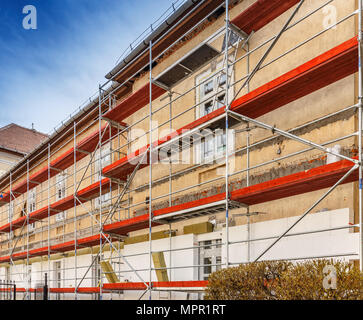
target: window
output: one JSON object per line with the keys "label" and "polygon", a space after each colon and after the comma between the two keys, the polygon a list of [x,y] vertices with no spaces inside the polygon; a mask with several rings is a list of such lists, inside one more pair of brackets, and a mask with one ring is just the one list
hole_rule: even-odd
{"label": "window", "polygon": [[95,156],[95,163],[94,161],[95,167],[95,171],[98,178],[96,179],[100,180],[102,177],[99,176],[100,166],[100,157],[101,159],[101,168],[102,168],[110,164],[111,162],[111,147],[110,143],[108,143],[101,147],[101,153],[99,149],[98,151],[97,149]]}
{"label": "window", "polygon": [[[11,223],[13,219],[14,213],[14,201],[10,201],[9,207],[8,218],[8,223]],[[14,234],[14,231],[12,231],[8,234],[8,238],[9,240],[13,238]]]}
{"label": "window", "polygon": [[95,262],[94,263],[92,267],[92,272],[93,286],[95,287],[99,286],[101,278],[100,261],[100,257],[97,257]]}
{"label": "window", "polygon": [[64,198],[66,194],[66,180],[67,176],[65,172],[64,172],[57,175],[56,176],[56,199],[57,201]]}
{"label": "window", "polygon": [[[108,143],[101,147],[101,166],[102,168],[110,164],[111,162],[111,147],[110,143]],[[100,208],[100,205],[102,201],[102,207],[110,206],[111,202],[111,193],[109,192],[95,199],[95,208]],[[98,149],[97,152],[95,156],[95,170],[97,179],[100,180],[103,178],[99,174],[100,156],[100,152]]]}
{"label": "window", "polygon": [[[197,117],[202,117],[219,108],[225,106],[225,92],[222,90],[226,88],[226,75],[223,64],[222,65],[223,61],[219,61],[217,65],[215,70],[211,67],[201,74],[196,77],[196,85],[199,85],[196,90],[197,103],[200,103],[197,112]],[[231,66],[229,73],[230,82],[233,82],[234,76],[233,68]],[[230,87],[228,93],[229,97],[233,96],[234,91],[232,87]],[[223,70],[215,75],[214,72],[219,71]],[[210,75],[213,73],[214,75]],[[216,93],[221,92],[218,94]]]}
{"label": "window", "polygon": [[102,207],[106,207],[110,205],[111,203],[111,192],[109,192],[95,199],[95,208],[100,208],[100,205],[102,201]]}
{"label": "window", "polygon": [[203,241],[199,242],[199,265],[201,266],[199,269],[199,280],[208,280],[208,278],[211,273],[221,269],[221,239],[211,240]]}
{"label": "window", "polygon": [[[54,266],[53,270],[54,274],[53,278],[54,280],[54,285],[52,285],[56,288],[61,288],[62,286],[62,272],[61,261],[56,261],[55,263],[54,261]],[[56,300],[60,300],[60,294],[57,294],[56,296]]]}
{"label": "window", "polygon": [[[56,177],[56,201],[58,201],[66,197],[66,184],[67,174],[64,172],[57,174]],[[65,219],[66,217],[66,212],[61,212],[54,216],[56,221],[61,221]]]}
{"label": "window", "polygon": [[[221,91],[226,88],[226,73],[222,72],[212,76],[209,75],[215,72],[210,68],[196,78],[197,84],[204,82],[204,83],[197,87],[197,103],[201,103],[200,104],[197,110],[197,117],[202,117],[226,105],[225,96],[225,92]],[[203,135],[203,137],[200,142],[195,144],[196,161],[199,163],[204,162],[209,162],[221,157],[225,154],[226,146],[226,140],[225,131],[220,129]],[[234,148],[234,136],[232,131],[229,137],[229,146],[231,152]],[[222,61],[217,64],[216,70],[220,70],[223,68]],[[228,92],[229,97],[233,97],[233,88],[230,88]],[[230,81],[233,81],[233,69],[229,71],[230,77]]]}
{"label": "window", "polygon": [[[36,209],[36,188],[32,188],[28,193],[28,204],[29,212],[26,214],[29,214],[35,211]],[[28,232],[30,232],[34,231],[35,227],[35,222],[28,225]]]}
{"label": "window", "polygon": [[30,190],[28,194],[29,209],[29,213],[30,213],[36,210],[36,188],[35,188],[31,190]]}
{"label": "window", "polygon": [[31,288],[32,280],[32,276],[31,278],[32,273],[32,269],[31,265],[27,265],[29,266],[25,266],[24,270],[23,268],[25,274],[24,275],[24,280],[26,281],[23,281],[27,284],[28,288]]}

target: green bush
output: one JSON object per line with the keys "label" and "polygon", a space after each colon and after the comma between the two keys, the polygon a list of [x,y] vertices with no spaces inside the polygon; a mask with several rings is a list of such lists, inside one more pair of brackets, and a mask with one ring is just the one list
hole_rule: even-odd
{"label": "green bush", "polygon": [[[358,268],[346,262],[329,260],[312,260],[304,262],[294,263],[284,261],[265,261],[254,263],[244,264],[237,267],[222,269],[210,275],[208,285],[206,289],[205,299],[210,300],[362,300],[362,286],[363,274],[360,273]],[[334,288],[335,283],[330,280],[328,266],[333,267],[336,272],[336,288]]]}

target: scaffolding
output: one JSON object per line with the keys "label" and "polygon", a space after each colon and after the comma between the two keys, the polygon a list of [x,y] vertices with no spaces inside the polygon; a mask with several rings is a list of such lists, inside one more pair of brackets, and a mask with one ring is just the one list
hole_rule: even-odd
{"label": "scaffolding", "polygon": [[[8,190],[2,193],[0,205],[7,210],[6,221],[0,221],[0,235],[5,235],[9,244],[8,254],[0,256],[0,264],[8,262],[16,290],[26,299],[39,289],[31,287],[30,275],[38,272],[40,280],[52,273],[74,270],[73,279],[62,277],[62,281],[74,281],[73,287],[65,287],[53,279],[47,294],[74,294],[74,300],[81,294],[91,294],[100,299],[106,294],[119,296],[126,290],[141,290],[140,299],[146,295],[152,300],[152,292],[167,291],[202,292],[207,284],[206,280],[172,281],[172,271],[209,266],[227,267],[259,260],[284,237],[346,229],[359,231],[359,263],[362,271],[362,84],[362,0],[356,10],[267,62],[269,56],[284,34],[337,0],[328,0],[297,19],[297,14],[305,4],[304,0],[280,0],[255,2],[232,20],[229,11],[240,1],[216,0],[197,2],[159,38],[147,41],[151,36],[148,32],[139,44],[145,44],[143,49],[99,87],[97,98],[67,122],[36,152],[32,153],[0,179],[8,184]],[[287,131],[258,119],[268,113],[358,72],[358,96],[355,104],[307,122]],[[250,217],[260,212],[250,212],[249,206],[324,189],[328,189],[319,198],[279,235],[274,237],[252,238],[250,232]],[[358,20],[358,36],[351,38],[277,78],[251,91],[250,82],[257,73],[352,18]],[[172,172],[172,157],[192,148],[208,137],[200,132],[220,129],[225,136],[224,150],[217,160],[224,165],[224,175],[175,190],[172,180],[209,164],[204,162],[194,163],[186,168]],[[296,226],[340,185],[358,181],[358,223],[291,233]],[[205,245],[197,244],[190,247],[172,248],[172,224],[186,219],[224,213],[225,237],[223,242]],[[184,266],[174,266],[153,267],[153,254],[159,252],[153,248],[153,227],[168,225],[169,248],[162,252],[183,252],[207,247],[224,248],[225,260],[211,264],[200,263]],[[251,171],[314,150],[336,157],[340,160],[263,182],[251,183]],[[319,144],[299,136],[298,131],[348,112],[358,117],[358,130],[335,139]],[[155,75],[155,64],[185,39],[200,31],[201,27],[219,12],[225,13],[225,24],[184,56],[160,73]],[[172,130],[173,124],[189,112],[195,112],[208,99],[199,101],[174,115],[172,107],[180,102],[182,98],[205,85],[212,75],[217,77],[217,91],[208,97],[214,100],[209,112],[177,130]],[[303,144],[307,148],[250,166],[250,153],[252,149],[274,140],[278,136]],[[142,253],[122,254],[122,243],[130,232],[148,228],[148,248]],[[248,239],[233,242],[230,238],[231,209],[246,209]],[[222,59],[221,67],[182,93],[175,92],[174,87],[212,62]],[[258,31],[289,10],[289,14],[277,34],[250,48],[250,42]],[[218,193],[178,204],[173,203],[173,197],[216,183],[222,183]],[[357,152],[338,152],[326,146],[350,139],[358,139]],[[248,261],[230,261],[230,248],[247,242],[248,248]],[[229,134],[236,125],[245,126],[237,133],[243,133],[247,141],[239,150],[230,148],[233,137]],[[250,243],[272,239],[272,243],[251,260]],[[236,171],[230,171],[231,156],[246,155],[246,167]],[[58,269],[50,264],[54,257],[73,257],[73,265]],[[153,167],[162,160],[169,165],[168,174],[154,179]],[[147,84],[132,92],[132,79],[145,73],[149,75]],[[148,183],[133,186],[135,176],[142,169],[148,167]],[[273,134],[251,144],[250,132],[261,129]],[[137,270],[129,260],[137,256],[147,257],[149,265]],[[121,279],[128,273],[133,273],[140,281],[103,283],[104,279]],[[48,268],[33,272],[30,260],[35,258],[48,262]],[[132,123],[123,122],[147,105],[149,113]],[[236,79],[234,68],[240,61],[245,61],[247,67],[246,74]],[[148,199],[136,203],[131,200],[133,193],[148,189]],[[169,281],[153,281],[153,272],[167,270]],[[148,131],[132,138],[132,130],[142,123],[148,123]],[[233,177],[246,177],[246,187],[232,188]],[[153,190],[159,184],[168,184],[168,192],[154,197]],[[168,114],[167,120],[155,126],[153,120],[158,112]],[[182,3],[178,1],[166,12],[178,13],[188,1]],[[33,248],[31,236],[41,232],[41,240],[38,248]],[[101,269],[104,261],[115,262],[119,270]],[[252,69],[250,57],[259,50],[264,51]],[[80,265],[81,256],[87,254],[93,256],[90,265]],[[157,130],[166,126],[171,132],[160,139],[157,135]],[[24,261],[22,273],[11,271],[17,261]],[[155,109],[154,101],[164,95],[168,101]],[[81,229],[82,220],[90,217],[92,225]],[[20,217],[13,220],[15,204],[21,208]],[[32,190],[38,186],[42,189],[37,194],[38,202],[32,198]],[[167,202],[167,207],[155,209],[155,203],[162,200]],[[358,256],[353,252],[333,255],[328,257]],[[138,209],[147,211],[134,217],[130,211]],[[134,146],[145,139],[147,145],[135,150]],[[91,279],[94,286],[86,287],[82,285],[86,279]],[[293,259],[323,258],[326,256],[305,256]],[[73,222],[73,230],[67,234],[66,225]],[[216,50],[214,42],[222,43],[222,50]],[[25,281],[28,285],[23,289],[17,283]],[[51,237],[51,231],[56,231],[57,237]],[[119,96],[128,96],[118,103]],[[66,217],[65,213],[70,213],[73,208],[73,215]],[[52,177],[60,178],[52,184]],[[26,178],[16,183],[25,173]],[[189,23],[188,28],[183,28],[184,23]],[[198,17],[193,25],[189,22]],[[162,152],[165,158],[158,159]],[[58,220],[52,223],[53,216]]]}

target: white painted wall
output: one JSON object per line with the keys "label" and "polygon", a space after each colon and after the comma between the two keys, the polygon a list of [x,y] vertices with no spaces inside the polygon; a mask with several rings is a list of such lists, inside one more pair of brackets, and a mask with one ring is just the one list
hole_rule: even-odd
{"label": "white painted wall", "polygon": [[[329,256],[341,254],[358,254],[359,247],[358,233],[352,233],[350,229],[342,229],[333,231],[291,236],[283,238],[263,256],[261,260],[280,259],[295,259],[309,257]],[[349,208],[322,212],[307,215],[304,219],[291,230],[288,234],[326,229],[345,226],[349,226]],[[251,224],[251,239],[255,239],[280,236],[284,232],[300,217],[298,216],[273,220]],[[231,262],[247,262],[247,243],[230,245],[230,258]],[[251,259],[252,261],[260,255],[275,239],[256,241],[251,243]],[[248,236],[247,230],[247,226],[237,226],[229,228],[230,241],[236,241],[247,240]],[[358,255],[349,255],[344,257],[345,260],[354,259],[358,259]],[[223,253],[224,259],[226,254],[225,247]]]}
{"label": "white painted wall", "polygon": [[[297,259],[306,257],[342,255],[341,259],[347,260],[352,259],[358,259],[359,233],[353,233],[348,229],[299,235],[293,235],[282,239],[260,260],[279,259]],[[190,267],[198,264],[198,248],[173,251],[171,257],[169,252],[164,253],[165,260],[167,267],[179,267],[168,271],[171,281],[198,280],[198,267]],[[349,225],[349,208],[307,215],[289,234],[347,226]],[[225,244],[226,230],[219,231],[200,235],[184,235],[152,241],[152,251],[162,251],[170,249],[170,239],[172,249],[188,248],[198,245],[198,242],[213,239],[221,239]],[[147,269],[138,272],[140,277],[145,281],[149,281],[149,242],[126,245],[121,252],[124,256],[142,253],[144,254],[125,258],[134,269]],[[296,221],[299,217],[292,217],[250,224],[251,239],[255,239],[278,236]],[[62,287],[74,287],[75,269],[74,271],[75,257],[61,259],[63,268],[70,268],[62,272],[63,280]],[[247,262],[247,242],[230,245],[229,251],[231,263]],[[35,287],[48,269],[48,262],[32,263],[31,287]],[[197,299],[199,294],[190,294],[179,292],[168,293],[153,292],[152,299]],[[119,281],[141,282],[140,278],[134,272],[130,272],[131,268],[120,258],[121,265],[113,264],[116,273],[119,267],[123,272],[123,277]],[[247,225],[229,227],[229,241],[235,241],[248,240]],[[273,238],[251,242],[251,261],[255,258],[275,240]],[[91,255],[77,256],[77,276],[79,280],[83,277],[92,260]],[[18,287],[27,287],[24,277],[25,266],[17,265],[12,268],[12,280],[16,280]],[[123,295],[115,294],[104,294],[102,299],[139,299],[143,291],[125,291]],[[82,287],[95,286],[91,279],[92,271],[90,271],[86,278],[82,283]],[[48,277],[51,281],[49,286],[54,287],[54,272],[50,271]],[[222,247],[222,263],[226,262],[226,246]],[[79,294],[77,299],[91,299],[93,296]],[[64,294],[63,299],[74,299],[74,294]],[[5,276],[5,268],[0,268],[0,276],[3,280]],[[156,274],[152,271],[152,281],[157,281]],[[105,252],[104,259],[110,258],[110,252]],[[51,261],[50,265],[53,270],[55,260]],[[148,293],[142,299],[149,299]],[[113,257],[117,257],[117,252],[113,252]],[[103,282],[107,282],[105,276]],[[56,295],[52,294],[52,299]]]}

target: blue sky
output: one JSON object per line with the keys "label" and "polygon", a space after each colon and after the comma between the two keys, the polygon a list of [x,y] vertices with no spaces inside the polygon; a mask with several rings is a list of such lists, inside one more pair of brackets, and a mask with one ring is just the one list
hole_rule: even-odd
{"label": "blue sky", "polygon": [[[0,127],[13,122],[29,128],[33,122],[37,130],[48,133],[86,100],[90,96],[98,90],[98,84],[105,81],[104,75],[113,68],[118,58],[127,46],[171,5],[172,0],[0,0]],[[22,12],[25,5],[33,5],[37,10],[37,30],[25,30],[22,23],[25,16]]]}

